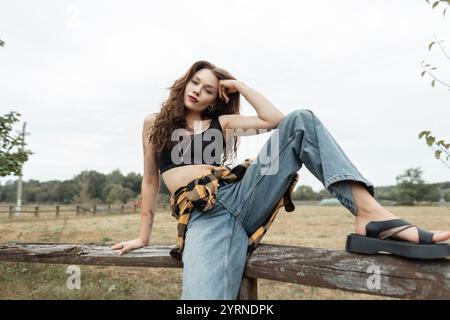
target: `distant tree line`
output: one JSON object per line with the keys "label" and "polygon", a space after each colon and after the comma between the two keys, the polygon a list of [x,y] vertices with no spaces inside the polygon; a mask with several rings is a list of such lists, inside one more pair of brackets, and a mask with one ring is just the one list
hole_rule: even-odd
{"label": "distant tree line", "polygon": [[[134,173],[124,175],[117,169],[108,174],[104,174],[93,170],[82,172],[70,180],[54,180],[42,182],[31,179],[23,184],[23,203],[58,204],[94,203],[99,204],[117,204],[140,199],[142,175]],[[396,186],[375,187],[375,198],[382,200],[391,200],[403,205],[413,205],[417,202],[427,201],[436,202],[442,198],[450,202],[450,182],[427,184],[421,178],[420,168],[407,169],[404,174],[398,175]],[[310,186],[302,185],[299,184],[293,195],[293,200],[320,200],[334,197],[325,188],[316,193]],[[1,187],[0,194],[0,201],[14,203],[16,199],[17,181],[9,180]],[[161,182],[159,199],[167,202],[170,194],[161,177]]]}
{"label": "distant tree line", "polygon": [[[395,201],[400,205],[413,205],[419,202],[437,202],[443,199],[446,201],[450,201],[450,182],[434,183],[425,183],[421,177],[422,175],[420,168],[412,168],[407,170],[402,174],[396,177],[397,184],[393,186],[387,186],[379,187],[375,186],[375,198],[378,200],[388,200]],[[299,186],[293,194],[293,200],[321,200],[325,198],[334,198],[325,188],[316,193],[310,186]]]}
{"label": "distant tree line", "polygon": [[[126,203],[131,200],[139,200],[140,198],[142,175],[134,173],[123,175],[119,170],[115,170],[108,174],[101,173],[94,170],[82,172],[70,180],[54,180],[42,182],[31,179],[23,183],[23,203],[30,203],[51,204],[55,203],[64,204],[86,203],[107,204],[111,204]],[[0,201],[7,202],[16,202],[17,181],[8,180],[5,185],[1,186]],[[167,198],[169,192],[161,178],[160,193]]]}

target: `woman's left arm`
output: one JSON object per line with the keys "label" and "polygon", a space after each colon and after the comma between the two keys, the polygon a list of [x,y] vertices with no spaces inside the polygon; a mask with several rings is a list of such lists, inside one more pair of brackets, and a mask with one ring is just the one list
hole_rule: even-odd
{"label": "woman's left arm", "polygon": [[253,107],[257,113],[259,118],[265,121],[271,123],[275,128],[285,115],[278,109],[264,96],[256,90],[248,86],[241,81],[237,81],[236,86],[238,90],[246,99]]}

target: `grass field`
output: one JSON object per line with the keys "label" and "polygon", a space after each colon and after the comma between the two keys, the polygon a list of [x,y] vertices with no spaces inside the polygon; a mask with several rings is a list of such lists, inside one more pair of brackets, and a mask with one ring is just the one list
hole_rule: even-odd
{"label": "grass field", "polygon": [[[65,272],[68,265],[56,264],[20,263],[0,262],[0,299],[179,299],[181,294],[182,276],[182,269],[126,267],[81,266],[81,289],[69,290],[65,284],[69,275]],[[31,214],[25,214],[21,217],[10,218],[4,217],[0,218],[0,243],[10,241],[33,242],[65,242],[111,244],[121,241],[137,238],[139,227],[139,214],[79,215],[64,213],[58,218],[51,215],[36,218]],[[287,213],[282,209],[261,243],[268,243],[339,249],[344,249],[346,233],[353,232],[354,219],[348,210],[340,206],[325,207],[317,206],[297,206],[296,211]],[[385,299],[387,298],[336,290],[318,288],[267,280],[258,280],[258,299]],[[387,207],[390,211],[411,222],[429,230],[450,230],[450,207]],[[176,221],[168,211],[158,211],[155,217],[155,223],[150,244],[155,245],[159,244],[170,245],[175,244],[176,234]]]}

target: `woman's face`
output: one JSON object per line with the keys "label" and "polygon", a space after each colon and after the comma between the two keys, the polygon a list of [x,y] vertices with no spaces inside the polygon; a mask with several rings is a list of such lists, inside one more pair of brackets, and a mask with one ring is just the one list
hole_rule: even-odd
{"label": "woman's face", "polygon": [[[212,71],[206,68],[200,70],[196,72],[188,82],[185,89],[184,98],[184,103],[187,108],[193,111],[197,112],[201,112],[205,109],[210,105],[214,105],[218,96],[218,89],[219,81]],[[192,101],[188,96],[194,97],[197,101]]]}

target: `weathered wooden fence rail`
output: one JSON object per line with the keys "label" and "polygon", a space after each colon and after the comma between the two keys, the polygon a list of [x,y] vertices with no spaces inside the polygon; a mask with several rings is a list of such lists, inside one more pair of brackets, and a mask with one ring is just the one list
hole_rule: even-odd
{"label": "weathered wooden fence rail", "polygon": [[[365,256],[337,250],[266,244],[260,244],[248,259],[237,300],[257,299],[257,279],[267,279],[300,284],[308,286],[337,289],[383,296],[414,299],[450,299],[450,260],[420,260],[404,259],[388,255]],[[25,243],[12,242],[0,244],[0,260],[4,261],[94,265],[148,267],[182,268],[182,262],[172,259],[169,255],[170,246],[149,246],[131,251],[121,256],[107,245],[60,243]]]}
{"label": "weathered wooden fence rail", "polygon": [[[35,217],[39,218],[42,213],[52,213],[58,218],[62,212],[67,212],[74,213],[78,216],[88,213],[94,215],[98,213],[122,213],[120,214],[136,213],[140,211],[140,205],[136,203],[133,204],[105,205],[93,205],[89,206],[77,205],[23,205],[20,209],[16,209],[16,205],[10,205],[8,206],[0,205],[0,217],[4,214],[8,214],[8,218],[13,218],[19,215],[26,216],[21,213],[27,214],[32,213]],[[170,210],[170,204],[167,202],[159,203],[155,209],[165,211]]]}
{"label": "weathered wooden fence rail", "polygon": [[[130,213],[135,213],[140,210],[140,206],[136,201],[134,204],[108,205],[102,204],[89,206],[77,205],[29,205],[22,205],[21,210],[16,210],[16,205],[0,205],[0,218],[3,214],[7,214],[11,219],[22,213],[35,215],[33,216],[39,218],[41,214],[52,213],[58,218],[62,212],[76,213],[77,216],[86,214],[87,213],[94,215],[98,213],[119,213],[123,214]],[[314,206],[323,205],[342,206],[334,197],[332,200],[336,202],[329,204],[320,204],[320,201],[316,200],[293,200],[294,206]],[[415,203],[415,206],[423,206],[450,207],[450,201],[438,202]],[[163,201],[158,200],[157,210],[170,211],[170,205],[168,199],[161,200]],[[396,205],[396,201],[378,200],[383,205]]]}
{"label": "weathered wooden fence rail", "polygon": [[[90,213],[94,215],[97,213],[109,213],[118,212],[123,214],[126,213],[134,213],[138,212],[138,206],[128,206],[123,204],[118,206],[104,205],[99,206],[95,205],[88,207],[79,205],[73,206],[63,206],[57,205],[52,207],[48,205],[40,206],[25,206],[19,210],[16,211],[16,206],[9,206],[6,210],[2,210],[2,207],[0,207],[0,214],[4,213],[8,213],[8,217],[12,218],[16,216],[16,214],[29,213],[33,213],[35,217],[39,217],[43,213],[54,213],[57,218],[61,212],[75,212],[77,216],[81,214]],[[47,208],[42,210],[42,207]]]}

